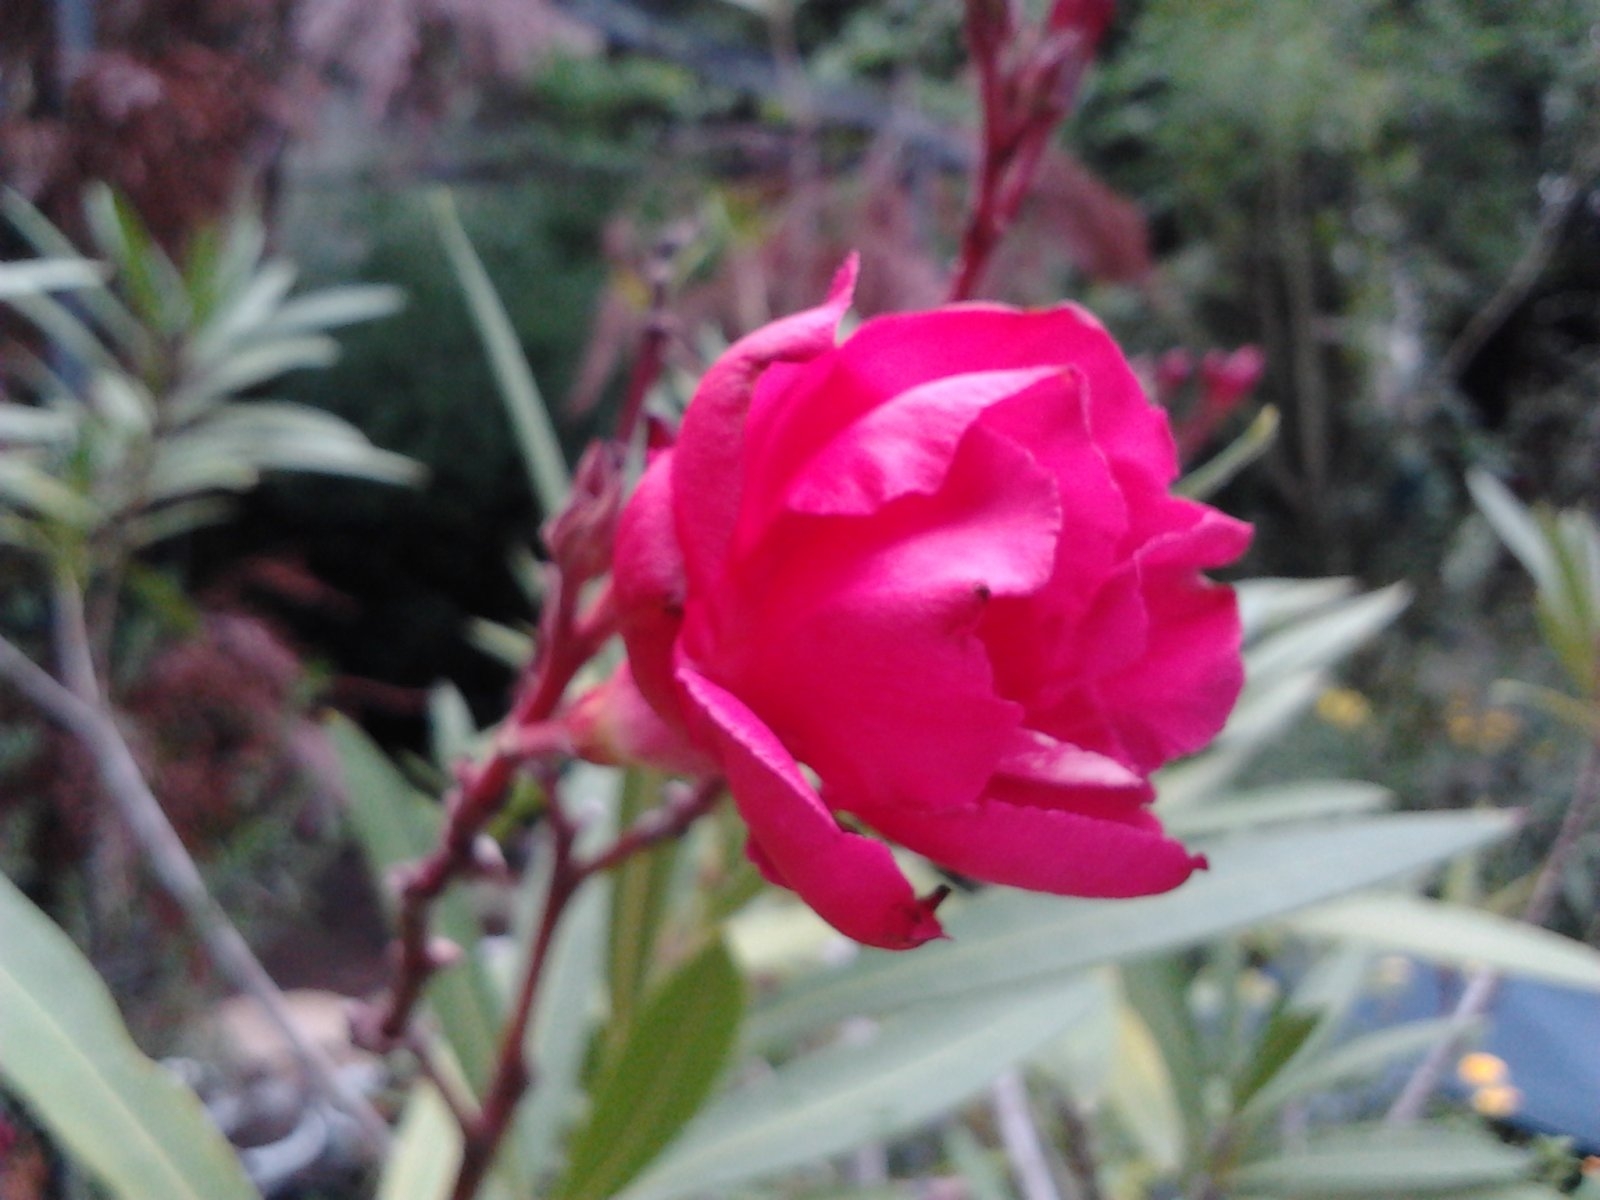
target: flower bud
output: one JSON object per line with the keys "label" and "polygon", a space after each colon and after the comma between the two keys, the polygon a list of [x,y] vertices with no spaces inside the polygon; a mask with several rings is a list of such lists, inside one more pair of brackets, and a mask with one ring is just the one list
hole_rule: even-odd
{"label": "flower bud", "polygon": [[575,585],[596,578],[609,570],[617,521],[623,498],[623,449],[617,443],[596,440],[585,452],[575,473],[572,492],[566,507],[547,522],[544,531],[544,540],[554,560],[571,584]]}

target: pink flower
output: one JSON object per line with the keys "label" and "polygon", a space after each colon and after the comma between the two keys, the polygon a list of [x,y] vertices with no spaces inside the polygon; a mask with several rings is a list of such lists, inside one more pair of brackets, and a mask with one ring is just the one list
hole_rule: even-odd
{"label": "pink flower", "polygon": [[[967,877],[1060,894],[1107,897],[1147,894],[1176,887],[1203,861],[1166,835],[1148,807],[1153,769],[1206,743],[1220,728],[1241,687],[1240,632],[1233,593],[1199,574],[1237,559],[1248,543],[1249,527],[1167,490],[1178,469],[1166,417],[1146,400],[1117,346],[1089,314],[1070,306],[1035,313],[975,303],[871,320],[840,346],[834,338],[855,281],[852,261],[822,306],[772,323],[738,342],[709,369],[688,409],[676,447],[657,454],[622,516],[613,578],[633,679],[659,724],[631,741],[661,747],[664,729],[715,760],[750,831],[749,853],[770,880],[793,889],[839,931],[868,944],[904,949],[940,935],[932,898],[919,898],[873,831]],[[606,685],[620,714],[630,682],[622,674]]]}

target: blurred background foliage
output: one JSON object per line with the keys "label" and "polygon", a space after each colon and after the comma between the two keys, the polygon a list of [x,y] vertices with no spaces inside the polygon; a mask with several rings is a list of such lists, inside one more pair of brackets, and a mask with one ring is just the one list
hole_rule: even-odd
{"label": "blurred background foliage", "polygon": [[[340,331],[338,360],[289,375],[282,393],[339,415],[377,445],[425,465],[426,488],[378,488],[348,479],[269,475],[234,505],[231,521],[162,544],[113,632],[126,648],[123,697],[151,699],[187,668],[215,681],[251,653],[279,673],[252,711],[338,703],[394,748],[421,748],[434,681],[451,679],[480,723],[500,712],[510,674],[465,635],[471,617],[527,627],[533,611],[520,567],[541,520],[473,325],[428,214],[429,189],[450,187],[573,456],[609,416],[650,304],[653,268],[665,261],[677,330],[665,392],[676,398],[720,341],[815,298],[848,248],[863,251],[862,313],[938,303],[958,234],[975,124],[957,3],[896,0],[10,0],[0,6],[0,178],[93,254],[83,200],[89,182],[108,182],[180,264],[239,206],[261,213],[271,251],[297,264],[308,287],[383,282],[406,293],[402,311]],[[1253,398],[1283,413],[1283,433],[1265,463],[1232,481],[1219,502],[1259,528],[1245,573],[1406,583],[1414,603],[1313,710],[1244,771],[1246,784],[1313,774],[1378,780],[1414,809],[1526,805],[1524,832],[1472,885],[1506,912],[1549,843],[1578,768],[1558,719],[1494,699],[1496,678],[1558,682],[1529,610],[1529,591],[1466,496],[1465,469],[1486,466],[1526,498],[1592,510],[1600,471],[1600,26],[1591,0],[1124,0],[1066,129],[985,287],[991,297],[1027,304],[1082,299],[1155,374],[1166,352],[1260,345],[1267,371]],[[1571,860],[1554,927],[1594,940],[1600,843],[1592,831]],[[33,797],[45,733],[3,708],[0,795]],[[9,556],[0,558],[0,598],[8,626],[40,631],[47,589]],[[209,830],[217,858],[262,862],[245,830]],[[1201,460],[1240,430],[1242,411],[1201,449]],[[21,229],[0,231],[4,258],[25,252]],[[26,844],[46,864],[63,851],[43,836]],[[298,809],[274,809],[280,835]]]}

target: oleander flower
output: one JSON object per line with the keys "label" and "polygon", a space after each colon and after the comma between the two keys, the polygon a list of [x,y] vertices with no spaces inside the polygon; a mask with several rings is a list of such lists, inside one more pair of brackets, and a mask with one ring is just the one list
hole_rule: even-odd
{"label": "oleander flower", "polygon": [[680,763],[697,754],[723,772],[749,832],[749,853],[770,881],[791,888],[837,929],[869,945],[907,949],[940,934],[932,897],[918,897],[878,834],[966,877],[1059,894],[1118,898],[1173,889],[1204,861],[1165,834],[1150,810],[1152,770],[1205,744],[1220,729],[1241,687],[1240,628],[1233,593],[1200,573],[1236,560],[1248,544],[1249,527],[1169,490],[1178,468],[1166,416],[1147,401],[1118,347],[1092,316],[1072,305],[1039,312],[975,303],[869,320],[839,346],[834,340],[855,280],[851,262],[822,306],[775,322],[738,341],[707,372],[686,412],[677,444],[656,456],[621,516],[613,580],[631,671],[614,677],[591,702],[587,729],[631,721],[632,736],[611,736],[612,757],[640,756],[676,743]]}

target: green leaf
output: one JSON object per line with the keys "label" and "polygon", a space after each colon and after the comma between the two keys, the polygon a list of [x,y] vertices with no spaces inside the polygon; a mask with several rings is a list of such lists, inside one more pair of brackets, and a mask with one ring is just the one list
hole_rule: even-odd
{"label": "green leaf", "polygon": [[[376,1200],[447,1200],[459,1166],[462,1142],[460,1129],[435,1087],[426,1081],[418,1081],[409,1094],[377,1187]],[[479,1191],[479,1200],[513,1200],[513,1193],[496,1177],[491,1176]]]}
{"label": "green leaf", "polygon": [[1285,923],[1297,935],[1353,941],[1375,948],[1412,954],[1431,960],[1470,968],[1482,967],[1574,988],[1600,992],[1600,951],[1547,930],[1486,911],[1407,894],[1389,893],[1353,897],[1295,915]]}
{"label": "green leaf", "polygon": [[469,241],[448,191],[434,191],[431,200],[436,227],[469,306],[515,432],[531,486],[546,517],[562,510],[571,489],[571,477],[550,416],[511,322],[482,263]]}
{"label": "green leaf", "polygon": [[1208,849],[1211,867],[1172,893],[1129,900],[1072,900],[994,888],[952,914],[946,925],[952,940],[922,947],[912,956],[867,950],[847,969],[790,987],[753,1015],[749,1034],[757,1045],[785,1042],[847,1016],[880,1014],[918,1002],[1008,987],[1101,963],[1126,961],[1190,945],[1436,864],[1508,834],[1515,825],[1507,814],[1487,812],[1398,814],[1325,825],[1311,824],[1238,837]]}
{"label": "green leaf", "polygon": [[[543,973],[535,1021],[528,1032],[527,1053],[538,1080],[517,1115],[518,1150],[535,1176],[555,1173],[566,1135],[584,1101],[583,1083],[590,1056],[591,1031],[604,1014],[606,935],[611,879],[604,877],[589,880],[568,907],[557,930]],[[580,855],[596,854],[616,836],[620,771],[579,762],[569,769],[562,782],[563,799],[580,824],[575,851]],[[549,854],[527,871],[520,887],[513,930],[516,943],[525,948],[532,944],[548,891]],[[521,973],[521,955],[511,973]]]}
{"label": "green leaf", "polygon": [[[94,264],[98,286],[90,286],[78,291],[76,298],[120,345],[137,356],[148,348],[149,334],[107,286],[102,286],[110,273],[102,264]],[[83,261],[78,248],[38,210],[14,191],[0,188],[0,209],[26,241],[42,256]]]}
{"label": "green leaf", "polygon": [[105,986],[69,939],[6,878],[0,875],[0,1076],[70,1153],[114,1195],[129,1200],[259,1200],[235,1156],[191,1092],[136,1049]]}
{"label": "green leaf", "polygon": [[1078,977],[935,1004],[884,1023],[865,1045],[850,1040],[788,1062],[757,1083],[728,1093],[702,1114],[659,1161],[618,1196],[618,1200],[666,1200],[685,1195],[723,1195],[734,1184],[815,1163],[865,1143],[893,1137],[957,1106],[1078,1019],[1083,1004],[1098,1003],[1099,990]]}
{"label": "green leaf", "polygon": [[0,457],[0,505],[26,510],[77,528],[88,528],[98,519],[98,510],[92,501],[19,454],[14,453]]}
{"label": "green leaf", "polygon": [[234,294],[223,299],[211,316],[189,341],[188,351],[194,363],[210,363],[238,350],[241,340],[258,336],[267,320],[277,311],[293,285],[297,271],[288,263],[267,263]]}
{"label": "green leaf", "polygon": [[1234,585],[1246,641],[1254,641],[1270,630],[1312,615],[1351,596],[1355,590],[1355,582],[1345,576],[1313,579],[1262,578],[1243,580]]}
{"label": "green leaf", "polygon": [[1188,839],[1262,827],[1279,823],[1364,814],[1385,808],[1392,799],[1392,793],[1379,785],[1347,780],[1310,780],[1270,786],[1234,794],[1217,803],[1157,809],[1170,835]]}
{"label": "green leaf", "polygon": [[219,402],[296,370],[324,368],[338,360],[338,344],[327,335],[309,334],[270,340],[240,348],[185,382],[168,405],[179,417],[189,417]]}
{"label": "green leaf", "polygon": [[4,401],[0,401],[0,441],[14,444],[50,444],[70,440],[76,431],[77,422],[71,413]]}
{"label": "green leaf", "polygon": [[[613,872],[613,910],[609,942],[609,970],[611,1014],[607,1035],[611,1043],[625,1036],[637,1006],[645,994],[657,938],[665,913],[666,892],[677,847],[672,841],[634,855]],[[666,779],[658,773],[634,769],[625,774],[619,822],[624,829],[661,800],[661,788]]]}
{"label": "green leaf", "polygon": [[1475,504],[1507,548],[1519,561],[1541,591],[1553,591],[1557,586],[1559,572],[1545,532],[1533,515],[1505,486],[1485,471],[1473,470],[1468,473],[1467,484]]}
{"label": "green leaf", "polygon": [[734,1047],[745,998],[743,980],[724,944],[719,939],[668,977],[648,998],[615,1054],[606,1061],[593,1089],[593,1107],[587,1122],[572,1139],[567,1171],[554,1194],[564,1200],[607,1200],[657,1157],[702,1106]]}
{"label": "green leaf", "polygon": [[383,318],[401,310],[406,302],[403,289],[387,285],[347,285],[317,291],[291,299],[282,305],[267,324],[267,331],[275,335],[321,331]]}
{"label": "green leaf", "polygon": [[1184,476],[1174,489],[1180,494],[1195,499],[1207,499],[1268,451],[1276,441],[1280,425],[1280,417],[1276,407],[1266,406],[1259,411],[1248,426],[1234,441],[1204,464]]}
{"label": "green leaf", "polygon": [[1283,1005],[1269,1019],[1257,1040],[1250,1060],[1234,1083],[1232,1103],[1240,1108],[1277,1077],[1318,1028],[1319,1015]]}
{"label": "green leaf", "polygon": [[411,484],[420,480],[422,468],[411,459],[374,447],[358,429],[335,415],[306,405],[269,401],[252,401],[224,405],[194,424],[162,441],[154,471],[159,481],[156,491],[161,496],[171,495],[172,481],[188,479],[198,463],[215,464],[222,486],[249,487],[255,473],[266,469],[312,471],[398,484]]}
{"label": "green leaf", "polygon": [[154,238],[126,198],[104,185],[92,185],[85,194],[84,213],[96,246],[118,269],[119,288],[127,297],[140,323],[166,334],[179,333],[192,317],[188,288],[180,272]]}
{"label": "green leaf", "polygon": [[1120,973],[1127,1003],[1153,1037],[1164,1061],[1164,1076],[1182,1126],[1183,1140],[1191,1157],[1203,1148],[1206,1125],[1204,1094],[1206,1078],[1199,1034],[1190,1012],[1187,995],[1189,973],[1175,956],[1165,956],[1125,966]]}
{"label": "green leaf", "polygon": [[1257,687],[1290,674],[1323,668],[1341,659],[1390,624],[1409,603],[1410,590],[1398,584],[1333,603],[1266,636],[1245,650],[1247,679]]}
{"label": "green leaf", "polygon": [[1408,1023],[1363,1035],[1321,1053],[1298,1054],[1268,1078],[1263,1079],[1253,1094],[1243,1097],[1237,1120],[1246,1128],[1267,1118],[1289,1102],[1304,1097],[1320,1095],[1367,1080],[1390,1068],[1396,1062],[1424,1055],[1446,1038],[1474,1034],[1479,1026],[1450,1017]]}
{"label": "green leaf", "polygon": [[1530,1171],[1533,1157],[1526,1151],[1506,1146],[1485,1134],[1439,1125],[1420,1125],[1403,1128],[1377,1126],[1337,1129],[1313,1138],[1303,1149],[1275,1158],[1249,1163],[1232,1176],[1229,1195],[1286,1195],[1305,1200],[1328,1198],[1390,1196],[1398,1192],[1430,1193],[1458,1200],[1460,1189],[1512,1182]]}
{"label": "green leaf", "polygon": [[75,258],[47,258],[21,261],[0,262],[0,301],[54,291],[69,291],[93,286],[102,282],[106,275],[104,268],[87,260]]}
{"label": "green leaf", "polygon": [[418,1081],[409,1094],[377,1187],[377,1200],[446,1200],[460,1162],[462,1141],[459,1127],[436,1089],[425,1081]]}

